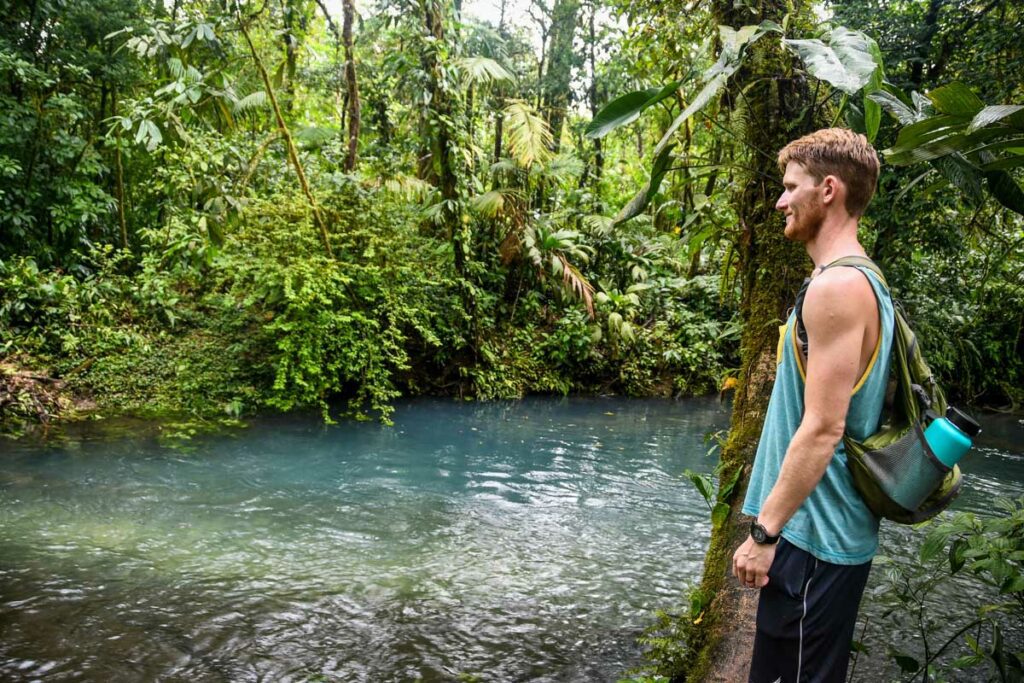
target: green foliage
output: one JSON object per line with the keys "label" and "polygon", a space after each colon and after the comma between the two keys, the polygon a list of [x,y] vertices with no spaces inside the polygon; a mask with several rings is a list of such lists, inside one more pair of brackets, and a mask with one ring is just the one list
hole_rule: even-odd
{"label": "green foliage", "polygon": [[[347,170],[349,123],[338,120],[349,94],[338,17],[326,18],[317,3],[240,5],[256,54],[271,72],[265,85],[229,5],[188,0],[170,6],[126,0],[18,5],[0,20],[0,204],[3,354],[22,354],[68,376],[69,386],[128,409],[181,410],[195,414],[326,405],[344,397],[351,415],[382,414],[397,393],[432,391],[483,397],[519,396],[529,392],[616,391],[631,395],[678,395],[713,391],[737,368],[737,270],[746,236],[728,199],[750,179],[742,159],[751,103],[719,98],[755,41],[789,37],[806,52],[829,51],[866,97],[835,106],[829,86],[808,115],[845,113],[900,149],[897,127],[879,118],[884,105],[908,128],[933,116],[959,116],[948,137],[970,143],[911,185],[888,168],[880,211],[866,221],[916,317],[932,328],[957,334],[928,334],[937,369],[967,397],[1015,405],[1020,403],[1019,321],[996,304],[1018,299],[1015,223],[986,209],[970,226],[949,230],[962,206],[932,181],[938,174],[951,179],[979,208],[986,189],[1010,192],[1010,185],[976,173],[1018,174],[1014,104],[985,106],[932,86],[931,97],[902,98],[885,82],[878,48],[868,35],[826,25],[814,34],[787,15],[777,23],[715,27],[705,6],[668,18],[647,2],[596,7],[561,2],[542,63],[523,29],[455,18],[449,4],[391,0],[360,17],[353,50],[363,116],[356,170]],[[293,169],[297,160],[306,170],[312,194],[323,210],[336,263],[321,258]],[[594,58],[590,126],[558,85],[584,57]],[[1015,102],[1013,91],[994,93],[953,59],[950,71],[991,102]],[[272,89],[297,145],[293,160],[269,106]],[[899,52],[896,26],[877,35],[886,59]],[[603,9],[644,20],[601,24]],[[997,44],[1000,59],[1013,58],[1013,44]],[[828,85],[830,69],[808,68]],[[594,11],[595,30],[579,32]],[[919,286],[933,275],[945,286]]]}
{"label": "green foliage", "polygon": [[[912,675],[927,672],[928,680],[958,680],[966,676],[976,679],[982,669],[987,680],[1024,681],[1024,651],[1002,636],[1007,629],[1019,629],[1024,619],[1024,497],[1015,501],[1005,499],[995,500],[994,516],[982,517],[966,512],[946,515],[931,525],[916,562],[898,563],[888,558],[876,558],[876,563],[884,572],[884,581],[869,594],[869,599],[884,606],[884,624],[872,626],[887,631],[886,641],[894,644],[888,653],[903,673]],[[956,590],[956,583],[966,580],[962,575],[969,575],[975,590],[987,591],[987,600],[976,606],[975,615],[964,615],[958,620],[934,601]],[[911,638],[916,639],[916,651],[906,652],[898,648],[907,647]]]}

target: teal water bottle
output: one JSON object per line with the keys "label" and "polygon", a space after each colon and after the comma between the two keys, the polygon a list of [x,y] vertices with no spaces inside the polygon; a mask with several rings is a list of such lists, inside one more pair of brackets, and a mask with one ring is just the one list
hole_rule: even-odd
{"label": "teal water bottle", "polygon": [[946,416],[933,420],[924,433],[925,439],[935,456],[948,467],[953,467],[971,447],[973,438],[977,436],[981,430],[980,425],[972,418],[954,407],[950,406],[946,412]]}

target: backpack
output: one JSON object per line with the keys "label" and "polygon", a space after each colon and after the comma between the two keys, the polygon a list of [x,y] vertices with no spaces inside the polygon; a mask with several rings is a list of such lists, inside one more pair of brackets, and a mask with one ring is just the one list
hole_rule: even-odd
{"label": "backpack", "polygon": [[[929,422],[946,412],[946,400],[920,350],[918,342],[901,305],[893,298],[894,326],[890,387],[895,382],[895,393],[883,409],[882,424],[875,433],[860,441],[846,433],[843,437],[848,466],[855,487],[875,516],[903,524],[914,524],[930,519],[949,506],[961,490],[962,476],[958,466],[948,467],[935,457],[924,438],[923,432]],[[822,270],[839,266],[862,266],[876,275],[888,292],[889,287],[881,271],[875,263],[866,257],[850,256],[841,258],[825,266]],[[807,358],[807,337],[802,318],[803,300],[810,282],[808,277],[798,295],[795,308],[797,337]]]}

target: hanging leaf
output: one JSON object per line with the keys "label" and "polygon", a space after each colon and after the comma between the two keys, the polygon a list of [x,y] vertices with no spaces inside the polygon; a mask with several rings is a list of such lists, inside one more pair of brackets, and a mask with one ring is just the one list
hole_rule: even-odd
{"label": "hanging leaf", "polygon": [[586,127],[585,132],[586,137],[592,139],[600,139],[616,128],[626,125],[634,121],[648,108],[674,94],[679,89],[679,81],[674,81],[661,88],[650,88],[645,90],[631,92],[617,98],[603,107]]}
{"label": "hanging leaf", "polygon": [[1024,191],[1006,171],[989,171],[984,173],[987,186],[991,194],[1005,207],[1019,214],[1024,216]]}
{"label": "hanging leaf", "polygon": [[869,38],[868,43],[869,52],[876,65],[864,90],[864,116],[866,135],[869,141],[873,143],[877,136],[881,121],[881,105],[870,98],[871,94],[881,90],[884,80],[883,59],[880,49],[875,41]]}
{"label": "hanging leaf", "polygon": [[961,155],[953,154],[948,156],[934,160],[933,164],[943,177],[963,192],[972,203],[978,204],[984,201],[984,194],[982,184],[982,177],[980,171]]}
{"label": "hanging leaf", "polygon": [[668,171],[671,160],[671,152],[675,145],[670,144],[659,152],[655,159],[649,180],[637,194],[620,212],[614,219],[613,224],[618,225],[638,215],[646,208],[657,192],[664,177]]}
{"label": "hanging leaf", "polygon": [[832,31],[827,45],[820,40],[815,39],[795,40],[788,39],[783,42],[798,55],[811,75],[830,84],[849,95],[855,94],[868,84],[877,67],[876,61],[871,53],[869,38],[859,31],[852,31],[844,27],[838,27]]}

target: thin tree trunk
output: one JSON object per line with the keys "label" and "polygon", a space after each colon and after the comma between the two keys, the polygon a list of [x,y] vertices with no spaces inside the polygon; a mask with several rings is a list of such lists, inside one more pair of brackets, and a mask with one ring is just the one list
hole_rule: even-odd
{"label": "thin tree trunk", "polygon": [[[596,72],[596,33],[595,28],[596,0],[591,0],[589,19],[589,55],[591,78],[589,93],[591,116],[596,115],[599,107],[598,94],[598,80]],[[594,176],[595,200],[598,196],[597,191],[603,172],[603,158],[602,139],[596,137],[593,141],[594,147]]]}
{"label": "thin tree trunk", "polygon": [[[500,94],[496,92],[495,97],[497,104],[497,111],[495,119],[495,127],[493,157],[493,162],[497,163],[501,157],[502,153],[503,139],[503,128],[504,118],[503,113],[504,99]],[[498,34],[504,38],[506,37],[505,26],[505,20],[507,0],[501,0],[500,7],[500,15],[498,27]]]}
{"label": "thin tree trunk", "polygon": [[496,115],[494,143],[493,160],[496,164],[500,160],[502,152],[503,142],[503,125],[504,119],[503,112],[500,108]]}
{"label": "thin tree trunk", "polygon": [[343,19],[343,28],[342,33],[345,52],[345,78],[347,90],[348,148],[344,166],[346,171],[350,172],[354,170],[356,165],[361,121],[361,106],[356,73],[352,34],[352,29],[355,13],[354,0],[344,0]]}
{"label": "thin tree trunk", "polygon": [[[115,136],[116,192],[117,190],[117,202],[118,218],[121,235],[122,248],[128,249],[128,235],[125,208],[124,173],[120,141],[121,126],[117,126],[117,132]],[[113,116],[117,116],[117,88],[112,90],[112,98],[111,107]]]}
{"label": "thin tree trunk", "polygon": [[291,114],[294,103],[295,95],[295,84],[297,68],[298,39],[293,30],[295,21],[294,15],[297,11],[294,0],[285,0],[283,4],[283,17],[284,29],[282,34],[285,50],[285,69],[284,88],[285,94],[284,109]]}
{"label": "thin tree trunk", "polygon": [[294,168],[301,187],[311,208],[314,222],[318,229],[324,249],[330,258],[334,258],[326,226],[308,182],[293,139],[289,129],[285,122],[269,75],[255,48],[242,16],[240,3],[236,0],[235,5],[235,11],[238,23],[262,79],[274,113],[278,128],[285,141],[289,158]]}

